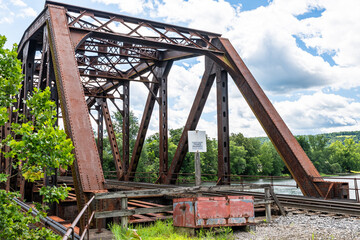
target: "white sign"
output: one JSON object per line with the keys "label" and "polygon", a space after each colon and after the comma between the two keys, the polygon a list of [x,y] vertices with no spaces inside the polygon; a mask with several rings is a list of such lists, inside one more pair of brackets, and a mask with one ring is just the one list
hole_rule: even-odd
{"label": "white sign", "polygon": [[189,152],[206,152],[206,132],[204,131],[188,131],[188,140]]}

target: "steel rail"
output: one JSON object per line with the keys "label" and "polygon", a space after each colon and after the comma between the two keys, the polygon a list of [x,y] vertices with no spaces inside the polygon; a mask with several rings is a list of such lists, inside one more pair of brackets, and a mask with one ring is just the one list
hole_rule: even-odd
{"label": "steel rail", "polygon": [[[288,195],[282,194],[277,194],[277,197],[283,206],[319,211],[324,212],[354,215],[355,216],[360,216],[360,203],[355,202],[355,200],[330,200],[313,198],[301,196]],[[264,199],[264,193],[255,192],[247,191],[235,191],[218,191],[218,193],[249,195],[253,196],[257,199]]]}

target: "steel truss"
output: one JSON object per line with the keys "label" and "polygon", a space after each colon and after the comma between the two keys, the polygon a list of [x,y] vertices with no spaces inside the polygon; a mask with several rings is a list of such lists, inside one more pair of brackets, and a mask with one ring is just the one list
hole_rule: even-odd
{"label": "steel truss", "polygon": [[[228,95],[228,73],[232,78],[271,140],[304,194],[308,196],[331,198],[348,198],[348,185],[344,183],[325,182],[309,159],[229,41],[219,34],[167,24],[55,2],[47,1],[44,9],[25,32],[19,45],[19,57],[23,62],[24,81],[16,106],[18,113],[24,114],[30,119],[29,111],[24,101],[36,86],[41,89],[51,86],[54,100],[59,103],[65,128],[74,143],[76,160],[72,168],[79,206],[83,205],[91,193],[106,191],[102,166],[102,147],[104,124],[110,141],[119,180],[133,180],[136,172],[145,138],[155,104],[159,105],[160,168],[159,183],[175,183],[187,151],[187,131],[196,129],[212,85],[216,82],[218,138],[218,184],[230,184],[229,124]],[[174,61],[205,55],[205,70],[174,157],[169,165],[167,139],[168,141],[168,92],[168,75]],[[145,85],[149,91],[134,148],[131,154],[129,146],[130,87],[135,83]],[[108,103],[114,105],[123,116],[122,137],[122,157],[114,133]],[[91,116],[98,125],[97,144],[91,124]],[[1,170],[8,168],[10,160],[1,158]],[[16,112],[11,119],[15,122],[21,122]],[[2,138],[10,132],[4,127],[1,132]],[[20,189],[24,189],[25,181],[21,180]],[[12,188],[20,188],[15,181]]]}

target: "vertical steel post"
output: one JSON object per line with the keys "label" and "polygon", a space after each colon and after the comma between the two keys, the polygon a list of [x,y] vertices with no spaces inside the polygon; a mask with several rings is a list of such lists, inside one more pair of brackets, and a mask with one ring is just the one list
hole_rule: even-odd
{"label": "vertical steel post", "polygon": [[168,118],[167,114],[168,106],[167,100],[168,102],[167,91],[167,78],[162,76],[159,80],[160,82],[159,105],[159,162],[159,180],[162,184],[165,180],[168,168]]}
{"label": "vertical steel post", "polygon": [[130,142],[129,134],[130,130],[130,98],[129,100],[130,93],[130,89],[129,91],[130,86],[129,81],[125,81],[123,85],[123,127],[122,125],[123,133],[123,168],[124,174],[127,174],[129,168]]}
{"label": "vertical steel post", "polygon": [[218,137],[218,184],[222,185],[223,184],[230,185],[230,163],[229,140],[229,133],[228,100],[228,83],[227,72],[219,67],[217,67],[216,72],[216,77],[217,99],[217,115]]}
{"label": "vertical steel post", "polygon": [[103,121],[104,123],[103,108],[102,110],[103,104],[101,103],[105,100],[101,98],[102,99],[97,99],[97,104],[96,108],[98,117],[97,120],[98,129],[97,130],[97,145],[101,164],[103,164],[103,134],[104,130]]}

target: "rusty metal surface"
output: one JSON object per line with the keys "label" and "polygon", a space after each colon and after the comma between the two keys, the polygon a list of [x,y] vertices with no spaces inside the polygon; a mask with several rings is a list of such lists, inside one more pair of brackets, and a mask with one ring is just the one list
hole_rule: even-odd
{"label": "rusty metal surface", "polygon": [[75,58],[74,50],[72,47],[69,31],[67,27],[67,20],[65,8],[48,6],[50,18],[49,24],[50,28],[50,36],[51,42],[50,47],[53,55],[56,72],[56,77],[61,94],[62,113],[64,116],[67,133],[71,137],[75,147],[75,153],[76,159],[74,166],[79,180],[79,184],[84,192],[88,192],[104,190],[104,178],[101,164],[90,122],[89,114]]}
{"label": "rusty metal surface", "polygon": [[250,196],[227,196],[223,197],[208,197],[186,198],[173,199],[173,222],[174,226],[181,227],[199,228],[208,227],[240,226],[254,223],[255,216],[254,211],[254,197]]}
{"label": "rusty metal surface", "polygon": [[122,162],[124,175],[126,175],[128,171],[129,166],[130,146],[129,130],[130,126],[130,82],[128,81],[123,83],[123,109],[122,114],[123,120],[122,133],[123,139],[122,143],[123,149],[123,157]]}
{"label": "rusty metal surface", "polygon": [[102,102],[107,99],[97,99],[97,103],[98,103],[96,107],[97,113],[97,117],[96,121],[98,126],[97,131],[97,146],[99,154],[99,159],[100,157],[101,164],[103,164],[103,155],[104,145],[103,141],[104,133],[104,110]]}
{"label": "rusty metal surface", "polygon": [[158,79],[160,87],[159,88],[159,176],[159,180],[161,183],[165,182],[166,175],[168,170],[168,112],[168,93],[167,95],[168,89],[168,82],[166,77],[163,76]]}
{"label": "rusty metal surface", "polygon": [[106,127],[109,140],[115,164],[118,179],[121,179],[123,175],[121,159],[116,138],[113,127],[109,110],[106,101],[102,101],[102,112],[104,116],[105,122]]}
{"label": "rusty metal surface", "polygon": [[218,184],[222,185],[223,184],[230,185],[230,176],[231,172],[230,167],[230,153],[229,130],[229,120],[228,97],[228,83],[227,72],[219,67],[217,67],[216,70],[217,108],[217,114],[218,136]]}

